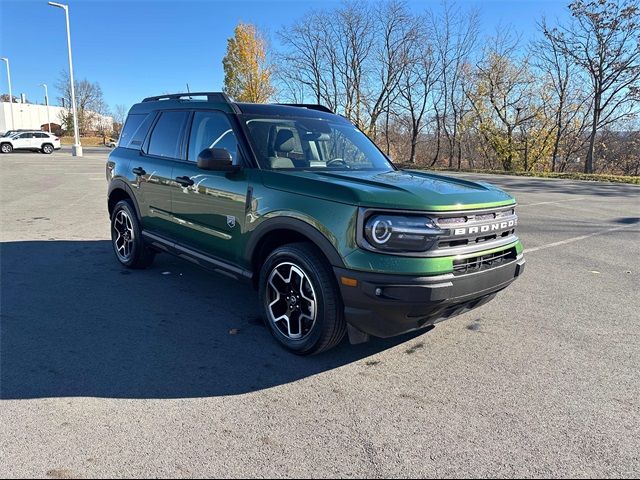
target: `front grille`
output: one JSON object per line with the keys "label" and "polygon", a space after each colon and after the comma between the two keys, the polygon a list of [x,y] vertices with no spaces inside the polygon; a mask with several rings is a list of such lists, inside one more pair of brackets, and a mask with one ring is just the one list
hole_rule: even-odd
{"label": "front grille", "polygon": [[493,268],[511,262],[517,258],[517,253],[515,247],[507,250],[484,255],[457,260],[453,260],[453,267],[454,275],[459,275],[476,272]]}
{"label": "front grille", "polygon": [[463,239],[455,240],[446,240],[438,242],[438,248],[448,248],[455,247],[472,245],[507,237],[515,233],[515,229],[511,229],[499,233],[488,235],[483,235],[472,238]]}
{"label": "front grille", "polygon": [[509,206],[488,210],[472,210],[460,212],[428,214],[446,234],[440,237],[436,246],[430,255],[449,255],[470,253],[480,250],[485,250],[507,244],[516,240],[515,231],[517,224],[517,217],[514,206]]}

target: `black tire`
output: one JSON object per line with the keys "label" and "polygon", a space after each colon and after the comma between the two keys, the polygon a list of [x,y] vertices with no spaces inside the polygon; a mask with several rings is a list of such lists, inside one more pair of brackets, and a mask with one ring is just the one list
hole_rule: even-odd
{"label": "black tire", "polygon": [[0,145],[0,151],[3,153],[11,153],[13,150],[13,148],[11,144],[7,143],[4,143]]}
{"label": "black tire", "polygon": [[50,154],[53,153],[54,149],[53,145],[51,144],[44,144],[41,149],[42,153],[46,154]]}
{"label": "black tire", "polygon": [[128,268],[135,269],[143,269],[149,267],[153,262],[156,253],[145,245],[141,233],[140,224],[134,209],[129,200],[121,200],[116,205],[113,210],[111,217],[111,229],[112,245],[117,259],[120,263]]}
{"label": "black tire", "polygon": [[[274,336],[285,348],[299,355],[312,355],[331,349],[344,338],[346,331],[342,299],[331,267],[322,253],[314,245],[307,243],[294,243],[277,248],[267,258],[261,268],[259,283],[259,294],[265,317],[265,321]],[[295,291],[287,293],[277,290],[288,290],[284,277],[288,268],[296,274],[289,273],[288,278],[291,279],[295,276],[300,279],[299,285],[294,285],[297,280],[289,284],[293,290],[298,290],[299,296]],[[312,309],[315,313],[312,322],[308,315]],[[300,338],[289,337],[293,329],[296,333]],[[314,298],[313,309],[307,297]],[[275,310],[279,309],[284,312],[285,307],[287,312],[281,314]],[[298,270],[304,273],[305,277],[299,276]],[[287,318],[278,322],[277,318]],[[298,323],[293,328],[289,325]]]}

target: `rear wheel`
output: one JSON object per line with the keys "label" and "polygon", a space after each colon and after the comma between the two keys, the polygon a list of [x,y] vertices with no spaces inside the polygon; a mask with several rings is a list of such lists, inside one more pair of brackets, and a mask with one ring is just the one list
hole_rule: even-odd
{"label": "rear wheel", "polygon": [[155,254],[152,250],[145,246],[142,238],[140,225],[133,207],[130,202],[126,200],[122,200],[116,204],[111,217],[111,233],[113,249],[119,262],[126,267],[136,269],[141,269],[146,268],[152,264]]}
{"label": "rear wheel", "polygon": [[3,143],[0,147],[0,151],[3,153],[11,153],[13,149],[12,145],[8,143]]}
{"label": "rear wheel", "polygon": [[42,152],[46,154],[51,154],[54,150],[54,149],[53,145],[49,144],[46,144],[42,146]]}
{"label": "rear wheel", "polygon": [[329,263],[316,247],[307,243],[296,243],[280,247],[270,254],[262,266],[260,278],[260,299],[265,312],[266,322],[275,338],[286,348],[298,354],[305,355],[316,354],[334,347],[342,340],[346,331],[341,297]]}

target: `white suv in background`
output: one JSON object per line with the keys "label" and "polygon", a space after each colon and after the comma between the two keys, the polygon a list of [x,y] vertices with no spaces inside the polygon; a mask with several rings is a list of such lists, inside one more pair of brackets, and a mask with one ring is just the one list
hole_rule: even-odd
{"label": "white suv in background", "polygon": [[51,154],[53,151],[61,148],[60,140],[57,136],[41,131],[29,131],[17,133],[9,137],[4,137],[0,138],[0,152],[5,153],[10,153],[14,150],[27,150],[40,151],[46,154]]}

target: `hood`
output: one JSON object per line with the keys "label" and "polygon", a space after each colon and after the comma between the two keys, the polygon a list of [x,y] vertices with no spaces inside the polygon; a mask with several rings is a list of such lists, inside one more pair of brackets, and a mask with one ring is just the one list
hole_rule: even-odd
{"label": "hood", "polygon": [[512,196],[487,183],[479,183],[420,171],[402,170],[382,172],[377,171],[286,171],[263,170],[263,181],[267,187],[359,206],[397,209],[447,211],[455,210],[497,207],[516,203]]}

